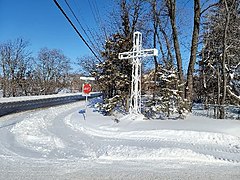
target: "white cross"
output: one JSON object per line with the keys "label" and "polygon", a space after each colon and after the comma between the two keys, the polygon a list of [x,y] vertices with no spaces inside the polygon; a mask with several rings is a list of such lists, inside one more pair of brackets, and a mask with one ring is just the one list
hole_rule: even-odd
{"label": "white cross", "polygon": [[131,91],[130,104],[130,108],[129,110],[130,114],[141,114],[141,58],[143,57],[154,56],[158,56],[158,50],[154,48],[155,49],[142,49],[142,34],[139,32],[135,32],[133,38],[133,51],[127,52],[119,53],[119,59],[132,59],[132,74]]}

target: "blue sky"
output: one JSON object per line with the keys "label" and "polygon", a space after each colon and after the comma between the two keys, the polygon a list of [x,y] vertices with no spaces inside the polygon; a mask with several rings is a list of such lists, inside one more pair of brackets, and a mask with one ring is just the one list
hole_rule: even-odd
{"label": "blue sky", "polygon": [[[52,0],[0,0],[0,43],[10,40],[13,40],[20,37],[30,42],[29,50],[33,52],[33,56],[36,56],[38,51],[42,48],[46,47],[52,49],[54,48],[63,50],[61,51],[74,62],[76,58],[88,55],[92,55],[88,48],[82,41]],[[96,11],[96,7],[102,17],[102,20],[106,20],[108,14],[112,9],[112,4],[117,1],[111,0],[67,0],[70,4],[83,26],[95,29],[97,32],[98,24],[94,19],[92,11]],[[185,70],[188,64],[189,54],[189,46],[191,42],[191,37],[193,14],[193,0],[179,1],[178,7],[180,7],[181,23],[182,32],[180,38],[183,60],[183,66]],[[84,34],[75,20],[74,19],[63,0],[58,0],[58,1],[82,34]],[[92,5],[96,5],[94,10]]]}
{"label": "blue sky", "polygon": [[[52,48],[61,49],[66,56],[70,58],[74,61],[78,57],[91,54],[90,52],[66,19],[62,14],[53,1],[54,0],[0,0],[0,43],[10,40],[13,40],[20,37],[30,42],[29,50],[33,51],[33,55],[36,55],[39,50],[44,47]],[[94,20],[92,12],[89,5],[89,2],[95,2],[90,0],[72,0],[68,1],[75,10],[78,10],[77,15],[79,19],[83,25],[87,25],[91,28],[96,28],[96,23]],[[109,2],[109,0],[101,0],[101,3],[98,3],[98,8],[101,14],[104,14],[105,8]],[[66,12],[71,18],[73,20],[63,0],[58,0],[58,1],[66,11]],[[74,20],[74,23],[77,27],[77,24]],[[94,1],[97,2],[98,0]]]}

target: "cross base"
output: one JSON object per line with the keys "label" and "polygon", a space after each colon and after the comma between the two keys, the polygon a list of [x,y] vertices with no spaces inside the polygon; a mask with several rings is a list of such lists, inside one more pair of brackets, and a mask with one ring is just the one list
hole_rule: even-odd
{"label": "cross base", "polygon": [[125,116],[123,116],[120,120],[120,122],[125,120],[129,121],[127,120],[141,121],[146,119],[146,118],[143,114],[139,113],[137,114],[129,114]]}

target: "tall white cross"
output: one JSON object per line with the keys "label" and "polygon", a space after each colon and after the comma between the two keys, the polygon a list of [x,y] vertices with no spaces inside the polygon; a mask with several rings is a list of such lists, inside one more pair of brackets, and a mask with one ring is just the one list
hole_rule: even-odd
{"label": "tall white cross", "polygon": [[139,32],[134,32],[133,41],[133,50],[129,52],[127,52],[119,53],[118,59],[132,59],[132,74],[131,91],[130,104],[130,108],[129,110],[130,114],[141,114],[141,63],[141,58],[143,57],[154,56],[158,56],[158,50],[154,48],[155,49],[142,49],[142,34]]}

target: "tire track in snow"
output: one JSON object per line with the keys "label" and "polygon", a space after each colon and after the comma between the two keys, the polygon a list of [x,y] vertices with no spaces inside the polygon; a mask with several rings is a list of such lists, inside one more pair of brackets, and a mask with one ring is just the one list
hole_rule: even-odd
{"label": "tire track in snow", "polygon": [[[208,144],[200,144],[189,142],[190,143],[184,142],[185,141],[181,142],[181,138],[180,136],[178,141],[170,140],[172,139],[156,138],[140,137],[140,138],[135,135],[134,137],[128,136],[130,137],[125,137],[128,135],[124,135],[123,136],[124,132],[121,132],[119,137],[115,138],[110,137],[106,137],[111,134],[114,136],[114,132],[109,132],[109,133],[98,129],[98,130],[84,127],[80,131],[83,133],[95,138],[101,138],[103,142],[104,141],[108,143],[129,144],[133,145],[131,146],[153,147],[153,149],[170,148],[176,149],[176,148],[184,150],[190,150],[198,154],[210,159],[214,159],[222,161],[226,161],[230,162],[239,163],[240,161],[240,150],[236,148],[215,144],[209,144],[209,142],[206,143]],[[126,141],[130,141],[130,143],[128,142]],[[212,135],[215,136],[215,134]]]}
{"label": "tire track in snow", "polygon": [[98,155],[98,150],[102,146],[100,146],[95,142],[94,138],[85,134],[80,131],[74,131],[73,128],[66,124],[65,122],[69,120],[74,116],[76,121],[75,120],[75,124],[79,124],[82,116],[76,112],[81,108],[77,107],[76,107],[69,110],[63,112],[58,115],[54,118],[52,122],[53,122],[52,126],[48,127],[48,131],[50,132],[63,141],[66,146],[60,153],[60,154],[64,154],[64,157],[70,158],[85,159],[96,159]]}
{"label": "tire track in snow", "polygon": [[[177,134],[174,138],[167,135],[163,139],[159,134],[159,139],[155,136],[151,137],[143,133],[148,133],[148,131],[144,132],[113,132],[106,130],[96,129],[92,129],[89,127],[81,127],[84,129],[77,131],[64,121],[73,121],[71,126],[76,126],[79,122],[80,124],[84,122],[76,121],[76,113],[79,107],[74,106],[70,109],[65,109],[61,112],[50,114],[46,114],[42,117],[44,121],[50,119],[51,121],[46,128],[45,135],[48,136],[53,137],[53,140],[60,139],[64,143],[68,145],[67,148],[52,148],[56,154],[55,158],[73,157],[74,158],[97,158],[103,156],[110,151],[118,150],[122,156],[129,147],[129,150],[136,148],[137,151],[145,153],[147,158],[148,153],[160,151],[164,149],[173,149],[175,154],[179,150],[184,152],[189,150],[195,153],[210,159],[214,159],[222,161],[238,163],[240,162],[240,149],[236,147],[228,145],[223,145],[216,143],[212,144],[208,141],[199,143],[185,142],[187,140]],[[209,138],[215,139],[215,134],[209,133]],[[33,115],[38,116],[41,112],[41,111]],[[221,136],[217,141],[222,141]],[[159,132],[162,130],[156,130],[155,132]],[[147,148],[148,152],[143,150]],[[194,137],[198,139],[198,136]],[[166,155],[167,151],[164,155]]]}
{"label": "tire track in snow", "polygon": [[188,150],[188,149],[193,151],[197,153],[205,156],[208,157],[210,156],[217,160],[226,161],[230,162],[239,163],[240,161],[240,149],[236,148],[222,146],[211,144],[205,145],[207,144],[197,144],[180,142],[162,139],[152,139],[144,138],[140,138],[135,140],[144,144],[150,143],[151,144],[158,144],[158,147],[161,148],[178,148]]}
{"label": "tire track in snow", "polygon": [[[132,133],[124,132],[114,132],[106,130],[102,130],[101,127],[97,129],[93,129],[89,127],[83,127],[79,128],[75,127],[73,122],[68,122],[68,124],[71,124],[72,128],[76,130],[76,129],[80,131],[84,134],[93,138],[97,138],[106,143],[112,144],[112,143],[120,145],[123,144],[127,145],[130,144],[137,147],[152,147],[153,151],[154,149],[169,148],[187,150],[193,151],[193,152],[205,157],[209,159],[213,159],[221,161],[231,162],[238,163],[240,162],[240,149],[236,148],[239,146],[234,147],[229,144],[224,143],[230,138],[231,141],[235,141],[237,137],[228,137],[228,135],[212,133],[208,132],[208,137],[202,140],[198,140],[201,142],[194,142],[190,141],[189,143],[187,138],[186,140],[186,134],[183,134],[185,138],[181,139],[181,133],[180,136],[176,135],[172,140],[172,137],[167,138],[163,138],[159,135],[160,138],[156,138],[156,136],[148,137],[147,131],[145,132],[130,132]],[[198,135],[198,132],[194,132],[195,138],[201,138],[201,131]],[[155,132],[159,132],[162,130],[158,130]],[[104,150],[108,152],[108,149]],[[68,120],[71,121],[71,119]],[[239,142],[239,140],[236,141]]]}

